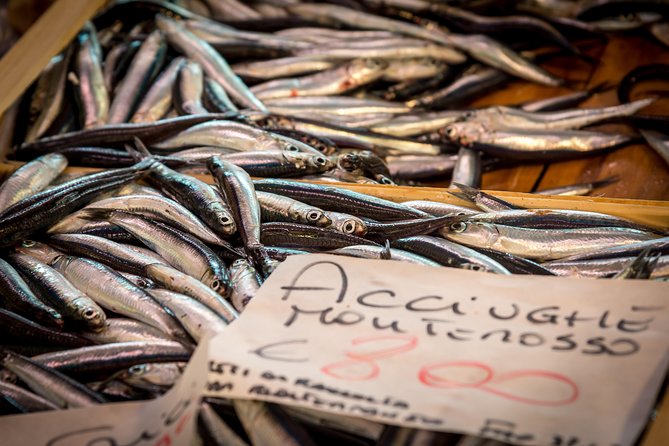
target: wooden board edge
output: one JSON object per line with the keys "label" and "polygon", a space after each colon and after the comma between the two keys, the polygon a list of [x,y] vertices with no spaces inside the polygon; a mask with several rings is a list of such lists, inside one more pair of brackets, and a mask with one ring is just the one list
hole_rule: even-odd
{"label": "wooden board edge", "polygon": [[13,46],[0,61],[0,89],[3,93],[0,97],[0,114],[12,105],[36,78],[52,57],[62,50],[72,39],[88,20],[105,4],[108,0],[57,0],[47,10]]}

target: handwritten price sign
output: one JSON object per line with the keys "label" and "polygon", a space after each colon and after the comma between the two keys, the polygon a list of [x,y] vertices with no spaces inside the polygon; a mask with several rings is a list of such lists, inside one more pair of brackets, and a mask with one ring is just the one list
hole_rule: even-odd
{"label": "handwritten price sign", "polygon": [[520,444],[565,445],[624,445],[633,443],[646,421],[667,367],[669,339],[669,286],[656,282],[587,280],[545,277],[503,276],[445,268],[439,269],[386,261],[373,261],[324,255],[292,256],[274,272],[239,320],[211,342],[207,395],[265,400],[374,419],[381,422],[421,428],[469,433]]}

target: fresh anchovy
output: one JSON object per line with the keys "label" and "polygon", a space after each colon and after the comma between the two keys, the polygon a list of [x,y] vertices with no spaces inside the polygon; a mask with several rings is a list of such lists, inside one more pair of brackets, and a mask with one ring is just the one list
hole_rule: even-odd
{"label": "fresh anchovy", "polygon": [[225,88],[226,92],[238,102],[252,109],[263,111],[267,111],[261,101],[253,95],[245,84],[236,75],[222,56],[212,48],[210,44],[199,38],[179,23],[159,14],[156,18],[157,26],[164,32],[169,43],[185,54],[190,58],[201,65],[206,74],[218,82]]}
{"label": "fresh anchovy", "polygon": [[106,402],[102,397],[81,384],[59,372],[41,364],[39,362],[5,350],[1,353],[0,364],[14,373],[34,391],[60,407],[87,407]]}
{"label": "fresh anchovy", "polygon": [[263,130],[239,123],[230,121],[222,121],[216,120],[194,126],[172,137],[151,146],[156,149],[168,150],[177,148],[182,149],[190,147],[205,146],[229,148],[238,151],[265,150],[281,150],[286,147],[268,132]]}
{"label": "fresh anchovy", "polygon": [[38,355],[32,358],[36,362],[50,368],[69,374],[89,372],[111,372],[134,365],[150,362],[164,362],[187,361],[191,354],[191,350],[178,342],[170,341],[144,341],[140,342],[125,342],[90,346]]}
{"label": "fresh anchovy", "polygon": [[544,195],[580,196],[589,194],[595,189],[609,185],[619,181],[619,177],[615,176],[604,178],[605,179],[590,182],[574,184],[571,185],[546,189],[534,192],[535,194]]}
{"label": "fresh anchovy", "polygon": [[97,195],[103,192],[114,189],[141,175],[153,160],[149,160],[130,168],[118,169],[89,175],[69,181],[53,188],[25,198],[6,209],[0,216],[0,247],[8,246],[22,239],[28,238],[33,232],[49,226],[78,207],[87,203]]}
{"label": "fresh anchovy", "polygon": [[67,166],[67,159],[61,154],[55,153],[42,156],[22,166],[0,185],[0,214],[11,205],[42,190],[60,175]]}
{"label": "fresh anchovy", "polygon": [[73,285],[96,301],[101,306],[114,312],[146,323],[161,330],[171,336],[177,338],[182,334],[182,330],[171,316],[167,313],[142,289],[136,286],[111,269],[99,263],[92,260],[67,256],[61,256],[55,260],[52,266],[69,280]]}
{"label": "fresh anchovy", "polygon": [[231,280],[233,284],[233,291],[231,300],[236,309],[241,313],[251,299],[254,297],[261,285],[259,274],[250,262],[244,259],[237,259],[231,264],[230,269]]}
{"label": "fresh anchovy", "polygon": [[379,124],[371,126],[370,130],[380,133],[389,135],[406,137],[433,132],[442,128],[461,119],[464,111],[447,111],[409,114],[397,116]]}
{"label": "fresh anchovy", "polygon": [[175,268],[203,282],[219,293],[225,296],[231,292],[227,268],[218,256],[198,239],[169,226],[136,215],[114,210],[88,210],[90,217],[103,219],[124,229],[132,234],[144,243],[147,247],[156,252]]}
{"label": "fresh anchovy", "polygon": [[380,78],[387,67],[387,63],[374,59],[357,59],[340,66],[319,73],[298,78],[275,80],[256,85],[250,90],[262,100],[290,97],[311,96],[322,96],[342,94],[372,82]]}
{"label": "fresh anchovy", "polygon": [[275,117],[269,118],[279,126],[316,134],[330,139],[341,146],[359,148],[371,150],[381,155],[436,155],[442,152],[441,146],[428,143],[418,142],[412,139],[404,138],[357,129],[349,128],[308,119],[292,117]]}
{"label": "fresh anchovy", "polygon": [[152,256],[148,256],[144,254],[132,250],[127,246],[104,238],[86,234],[78,234],[61,234],[53,235],[49,240],[50,244],[69,254],[89,258],[98,261],[116,270],[138,275],[142,274],[146,266],[155,263],[164,263]]}
{"label": "fresh anchovy", "polygon": [[179,71],[185,62],[184,57],[176,57],[158,77],[144,96],[129,122],[135,123],[148,122],[154,122],[160,119],[168,112],[172,102],[172,95],[173,87]]}
{"label": "fresh anchovy", "polygon": [[154,264],[146,266],[146,275],[156,282],[168,289],[191,297],[214,311],[226,321],[230,322],[237,318],[238,314],[233,307],[212,289],[198,280],[180,271],[169,266],[158,264]]}
{"label": "fresh anchovy", "polygon": [[263,223],[261,227],[261,240],[263,244],[287,247],[310,247],[322,249],[335,249],[351,245],[358,245],[362,244],[377,245],[375,242],[350,234],[345,234],[334,230],[293,223],[273,222],[275,223]]}
{"label": "fresh anchovy", "polygon": [[216,156],[241,168],[251,176],[279,178],[284,177],[295,177],[318,173],[327,171],[335,167],[333,162],[323,155],[317,154],[287,151],[267,151],[245,152],[226,154],[216,154],[210,151],[210,156],[202,159],[202,163],[211,157]]}
{"label": "fresh anchovy", "polygon": [[226,40],[241,41],[239,40],[253,41],[274,48],[281,48],[292,49],[310,47],[310,44],[299,39],[279,35],[270,33],[240,30],[215,21],[195,20],[188,20],[184,22],[187,28],[199,37],[213,44],[218,40]]}
{"label": "fresh anchovy", "polygon": [[609,227],[550,230],[520,228],[496,224],[473,222],[457,222],[440,230],[441,235],[450,240],[474,247],[481,247],[509,253],[530,259],[543,260],[557,259],[594,250],[606,246],[617,246],[659,238],[655,234],[633,229]]}
{"label": "fresh anchovy", "polygon": [[210,186],[203,182],[190,176],[181,174],[160,164],[153,167],[147,180],[158,186],[196,215],[200,217],[218,236],[227,236],[233,234],[236,230],[235,224],[227,205],[218,194],[214,192]]}
{"label": "fresh anchovy", "polygon": [[301,426],[292,420],[283,411],[278,405],[256,401],[234,399],[233,404],[236,413],[251,441],[254,446],[269,446],[279,444],[286,446],[311,446],[315,444]]}
{"label": "fresh anchovy", "polygon": [[174,104],[177,111],[182,115],[189,114],[199,114],[208,113],[202,103],[202,98],[204,78],[202,68],[196,62],[188,61],[181,67],[174,88]]}
{"label": "fresh anchovy", "polygon": [[175,384],[182,374],[186,364],[185,362],[166,362],[164,363],[153,363],[139,364],[132,366],[118,374],[118,379],[125,383],[137,388],[148,390],[157,387],[170,387]]}
{"label": "fresh anchovy", "polygon": [[216,81],[205,75],[204,83],[203,100],[205,107],[214,112],[234,112],[239,111],[237,107],[230,99],[224,88]]}
{"label": "fresh anchovy", "polygon": [[[598,278],[608,277],[619,273],[625,269],[628,265],[636,259],[633,257],[617,257],[608,259],[576,260],[575,261],[563,260],[552,261],[544,264],[545,267],[555,274],[559,276],[591,277]],[[669,256],[661,256],[651,273],[650,278],[669,277]]]}
{"label": "fresh anchovy", "polygon": [[[289,11],[300,16],[310,19],[329,24],[335,24],[339,23],[362,29],[389,31],[396,33],[403,34],[429,41],[444,43],[444,39],[447,35],[443,30],[437,29],[433,29],[429,30],[416,25],[363,12],[336,5],[314,4],[297,4],[289,6]],[[452,62],[457,63],[464,61],[464,57],[455,51],[453,51],[454,59]]]}
{"label": "fresh anchovy", "polygon": [[333,254],[355,257],[373,259],[382,259],[402,261],[415,264],[437,267],[442,266],[439,263],[416,254],[406,251],[398,249],[375,246],[363,245],[352,245],[327,252]]}
{"label": "fresh anchovy", "polygon": [[274,59],[233,64],[232,68],[237,75],[250,78],[259,79],[272,79],[282,77],[288,77],[307,74],[330,69],[336,65],[336,61],[321,60],[308,57],[286,57]]}
{"label": "fresh anchovy", "polygon": [[[100,209],[119,210],[144,216],[153,220],[160,221],[197,237],[206,243],[227,247],[228,243],[223,240],[186,208],[177,202],[165,197],[153,195],[126,195],[121,197],[114,197],[94,202],[80,211],[68,217],[48,230],[52,233],[62,233],[61,227],[67,228],[67,232],[72,232],[78,228],[74,222],[78,221],[81,226],[90,220],[83,218],[89,208]],[[71,219],[76,221],[67,222]]]}
{"label": "fresh anchovy", "polygon": [[256,180],[254,184],[257,191],[268,192],[286,196],[328,210],[350,213],[358,216],[381,220],[397,220],[427,217],[426,213],[386,200],[344,189],[328,186],[275,179]]}
{"label": "fresh anchovy", "polygon": [[105,85],[102,70],[102,57],[94,28],[89,28],[78,35],[79,48],[75,56],[75,66],[78,82],[76,90],[83,117],[83,128],[88,128],[100,126],[106,122],[110,106],[109,95]]}
{"label": "fresh anchovy", "polygon": [[131,117],[137,103],[143,94],[149,83],[157,73],[163,62],[167,48],[164,37],[161,31],[157,30],[151,33],[145,40],[135,56],[131,64],[125,77],[116,90],[115,95],[110,108],[108,122],[114,124],[125,122]]}
{"label": "fresh anchovy", "polygon": [[416,236],[393,241],[392,246],[423,256],[445,266],[449,266],[479,271],[484,271],[502,274],[511,274],[508,270],[498,262],[474,250],[438,237],[428,236]]}
{"label": "fresh anchovy", "polygon": [[207,162],[207,167],[229,203],[236,204],[231,209],[238,232],[242,240],[246,252],[264,272],[267,272],[265,263],[269,260],[263,250],[261,239],[261,212],[253,182],[249,175],[241,168],[219,157],[212,157]]}
{"label": "fresh anchovy", "polygon": [[653,232],[650,228],[622,218],[596,212],[550,209],[518,209],[516,210],[504,210],[461,217],[457,220],[463,221],[480,222],[499,224],[509,226],[551,230],[552,229],[566,229],[608,227],[630,228],[642,231]]}
{"label": "fresh anchovy", "polygon": [[203,400],[200,404],[198,415],[198,422],[200,435],[204,436],[212,446],[248,446],[246,442],[241,439],[234,430],[230,428],[220,416],[216,412],[209,403]]}
{"label": "fresh anchovy", "polygon": [[654,99],[642,99],[631,103],[601,108],[546,112],[528,112],[510,107],[498,106],[476,110],[467,115],[466,120],[479,122],[491,130],[513,129],[532,130],[569,130],[595,124],[605,120],[632,115],[654,102]]}
{"label": "fresh anchovy", "polygon": [[59,406],[47,399],[41,396],[16,385],[11,383],[0,380],[0,396],[4,399],[9,401],[23,413],[29,413],[52,410],[56,410],[60,408]]}
{"label": "fresh anchovy", "polygon": [[[56,119],[61,110],[66,89],[66,82],[73,46],[69,46],[61,55],[54,56],[40,79],[37,88],[42,94],[42,104],[33,112],[38,113],[34,123],[30,127],[25,138],[26,141],[33,141],[47,132]],[[31,102],[31,112],[34,106]]]}
{"label": "fresh anchovy", "polygon": [[152,297],[162,305],[170,310],[196,342],[200,342],[208,332],[213,333],[219,333],[227,326],[227,322],[221,318],[218,314],[196,300],[188,296],[170,291],[158,289],[148,291]]}
{"label": "fresh anchovy", "polygon": [[38,321],[50,325],[59,327],[63,325],[63,316],[55,309],[47,305],[38,298],[19,274],[11,265],[0,257],[0,289],[2,289],[1,299],[5,308],[14,311],[28,315]]}
{"label": "fresh anchovy", "polygon": [[89,344],[84,338],[77,335],[44,326],[13,312],[0,307],[0,334],[2,334],[5,345],[14,340],[21,344],[47,345],[65,347],[79,347]]}
{"label": "fresh anchovy", "polygon": [[317,207],[308,205],[292,198],[266,192],[257,192],[256,194],[261,210],[262,221],[266,222],[279,221],[307,224],[323,227],[327,227],[331,224],[331,220],[323,210]]}
{"label": "fresh anchovy", "polygon": [[29,281],[42,298],[46,300],[66,318],[71,320],[91,331],[100,331],[105,324],[106,316],[103,310],[90,298],[73,286],[68,280],[55,270],[46,264],[28,255],[16,253],[9,256],[10,260]]}
{"label": "fresh anchovy", "polygon": [[102,331],[98,333],[81,333],[82,337],[96,344],[105,344],[123,342],[146,341],[167,341],[171,340],[168,335],[152,326],[133,319],[119,318],[109,318],[106,322]]}
{"label": "fresh anchovy", "polygon": [[213,120],[232,119],[239,116],[235,113],[215,113],[204,115],[183,116],[166,119],[153,123],[125,123],[113,125],[109,125],[54,135],[31,142],[26,142],[20,145],[16,153],[17,158],[39,156],[64,146],[89,146],[103,142],[107,145],[116,146],[133,143],[136,137],[148,144],[168,138],[185,129],[197,124]]}
{"label": "fresh anchovy", "polygon": [[469,208],[456,205],[425,200],[404,201],[402,204],[427,213],[433,216],[444,216],[449,215],[453,216],[468,215],[473,215],[479,212]]}
{"label": "fresh anchovy", "polygon": [[505,156],[515,158],[545,160],[548,156],[552,159],[560,157],[568,157],[586,153],[595,153],[620,147],[631,143],[632,139],[625,135],[588,131],[569,131],[523,130],[519,129],[505,130],[488,129],[484,124],[472,121],[451,124],[446,127],[446,135],[452,141],[462,146],[478,149],[488,154]]}

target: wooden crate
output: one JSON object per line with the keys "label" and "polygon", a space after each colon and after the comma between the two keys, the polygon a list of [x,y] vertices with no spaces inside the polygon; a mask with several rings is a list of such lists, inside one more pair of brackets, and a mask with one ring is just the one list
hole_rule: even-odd
{"label": "wooden crate", "polygon": [[[644,145],[635,145],[609,154],[578,160],[526,165],[494,171],[483,175],[483,189],[515,204],[529,208],[571,209],[601,212],[626,218],[645,224],[661,227],[669,227],[669,200],[669,187],[669,168],[653,150]],[[61,51],[88,19],[104,4],[107,0],[57,0],[0,61],[0,180],[22,164],[7,160],[13,125],[12,105],[36,78],[52,56]],[[605,81],[616,83],[633,67],[650,63],[669,62],[669,51],[638,35],[614,37],[605,45],[594,45],[584,52],[600,61],[592,65],[570,59],[558,59],[545,66],[556,75],[572,80],[575,85],[581,88],[591,87]],[[466,204],[439,187],[374,186],[342,183],[343,187],[398,202],[417,199],[426,199],[445,203]],[[550,97],[568,91],[561,87],[546,87],[515,80],[507,87],[474,102],[472,106],[515,104],[525,101]],[[617,174],[621,181],[597,190],[597,197],[573,197],[539,196],[528,193],[535,190],[606,178]],[[669,394],[665,394],[654,419],[650,422],[640,444],[644,446],[663,446],[669,444]],[[617,103],[614,92],[594,95],[584,106],[588,107],[612,105]],[[669,109],[669,99],[661,99],[643,112],[666,114]],[[65,171],[73,174],[94,171],[98,169],[71,167]],[[196,176],[207,182],[214,183],[210,176]],[[615,130],[630,131],[618,125]]]}

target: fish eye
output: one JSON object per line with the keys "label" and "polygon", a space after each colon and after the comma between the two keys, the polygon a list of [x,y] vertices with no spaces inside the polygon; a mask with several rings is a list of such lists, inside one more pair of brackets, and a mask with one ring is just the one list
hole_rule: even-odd
{"label": "fish eye", "polygon": [[314,161],[317,165],[324,166],[326,163],[327,162],[325,158],[319,156],[314,158]]}
{"label": "fish eye", "polygon": [[211,283],[211,287],[213,290],[217,290],[219,289],[221,284],[220,281],[216,279]]}
{"label": "fish eye", "polygon": [[219,222],[222,224],[226,224],[230,223],[231,220],[229,219],[231,218],[226,215],[221,215],[219,218]]}
{"label": "fish eye", "polygon": [[291,144],[288,144],[286,148],[287,151],[296,152],[300,152],[299,148]]}
{"label": "fish eye", "polygon": [[143,364],[139,364],[141,365],[135,365],[131,366],[128,370],[129,373],[133,375],[138,375],[144,373],[146,366]]}
{"label": "fish eye", "polygon": [[21,246],[25,248],[28,248],[32,247],[36,245],[36,242],[32,240],[24,240],[21,244]]}
{"label": "fish eye", "polygon": [[467,224],[463,222],[457,222],[450,225],[450,227],[451,231],[459,233],[463,232],[467,228]]}
{"label": "fish eye", "polygon": [[355,230],[355,226],[354,222],[350,221],[348,221],[344,224],[343,229],[343,231],[346,233],[350,234],[354,232]]}
{"label": "fish eye", "polygon": [[307,219],[310,221],[314,222],[320,220],[321,216],[321,213],[317,211],[311,211],[307,213]]}
{"label": "fish eye", "polygon": [[97,311],[95,309],[91,308],[87,309],[82,313],[82,314],[84,318],[90,320],[90,319],[94,319],[97,315]]}

